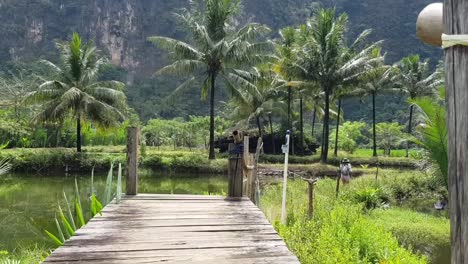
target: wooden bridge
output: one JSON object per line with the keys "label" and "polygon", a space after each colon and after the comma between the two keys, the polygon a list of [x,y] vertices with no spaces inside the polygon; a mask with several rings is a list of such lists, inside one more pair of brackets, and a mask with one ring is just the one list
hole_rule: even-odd
{"label": "wooden bridge", "polygon": [[[245,172],[241,165],[248,160],[254,160],[245,151],[243,155],[233,155],[230,159],[228,198],[216,196],[137,194],[138,179],[137,175],[138,159],[138,129],[130,128],[128,132],[127,159],[128,170],[126,195],[118,204],[112,203],[106,206],[100,215],[94,218],[62,246],[56,250],[46,259],[45,263],[190,263],[216,264],[225,263],[261,264],[272,263],[296,264],[300,262],[289,250],[258,207],[254,205],[250,199],[243,196],[243,179]],[[245,187],[250,197],[253,197],[253,180],[249,179]]]}
{"label": "wooden bridge", "polygon": [[254,263],[286,263],[290,264],[299,263],[296,257],[291,253],[260,210],[246,198],[240,201],[227,201],[222,197],[179,195],[140,195],[125,197],[120,204],[112,204],[106,207],[102,215],[93,219],[73,237],[49,256],[45,263],[202,263],[241,263],[245,264]]}

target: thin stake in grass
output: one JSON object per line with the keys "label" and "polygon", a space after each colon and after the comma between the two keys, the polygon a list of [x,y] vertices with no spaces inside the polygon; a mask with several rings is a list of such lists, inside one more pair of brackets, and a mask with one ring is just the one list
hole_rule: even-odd
{"label": "thin stake in grass", "polygon": [[122,193],[122,167],[120,162],[118,168],[117,185],[116,202],[118,204],[119,204],[121,199]]}

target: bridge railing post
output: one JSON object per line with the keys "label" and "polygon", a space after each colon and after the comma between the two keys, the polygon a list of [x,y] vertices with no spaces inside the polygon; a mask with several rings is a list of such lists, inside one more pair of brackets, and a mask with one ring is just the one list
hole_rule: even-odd
{"label": "bridge railing post", "polygon": [[229,154],[228,177],[228,191],[227,200],[241,200],[243,195],[243,153],[240,153],[239,146],[233,143],[230,143],[228,148]]}
{"label": "bridge railing post", "polygon": [[126,192],[127,195],[138,195],[138,158],[140,138],[140,132],[139,128],[135,127],[129,127],[127,130],[127,169]]}

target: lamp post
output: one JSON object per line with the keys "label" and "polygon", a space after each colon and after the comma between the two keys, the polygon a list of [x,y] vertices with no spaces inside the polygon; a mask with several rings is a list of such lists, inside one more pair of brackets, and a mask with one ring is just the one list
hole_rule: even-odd
{"label": "lamp post", "polygon": [[468,167],[466,163],[468,156],[468,0],[445,0],[444,3],[430,5],[423,10],[419,16],[417,26],[418,35],[424,42],[434,45],[443,46],[445,50],[445,77],[448,133],[448,150],[449,198],[451,233],[451,262],[455,264],[468,264]]}
{"label": "lamp post", "polygon": [[282,206],[282,211],[281,218],[282,224],[286,224],[286,200],[287,190],[288,170],[288,166],[290,138],[291,133],[289,129],[286,134],[286,144],[282,146],[282,150],[285,155],[284,169],[283,176],[283,185]]}

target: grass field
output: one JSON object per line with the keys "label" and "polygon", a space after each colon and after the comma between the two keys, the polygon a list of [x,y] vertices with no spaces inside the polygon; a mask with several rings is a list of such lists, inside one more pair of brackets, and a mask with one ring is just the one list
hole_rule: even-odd
{"label": "grass field", "polygon": [[[439,215],[431,206],[441,195],[431,176],[417,171],[381,170],[377,182],[373,170],[365,169],[365,175],[352,181],[350,185],[342,188],[339,198],[334,197],[336,181],[332,179],[320,179],[316,187],[315,206],[315,214],[312,220],[307,220],[307,184],[300,180],[289,181],[287,205],[288,211],[288,225],[282,225],[278,222],[281,215],[281,198],[282,184],[271,185],[264,190],[262,197],[262,209],[278,230],[289,246],[299,257],[302,263],[449,263],[449,236],[450,232],[449,221],[445,214]],[[424,210],[411,208],[412,201],[422,196],[428,201]]]}

